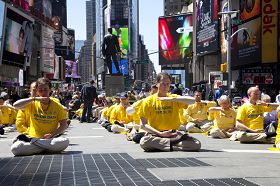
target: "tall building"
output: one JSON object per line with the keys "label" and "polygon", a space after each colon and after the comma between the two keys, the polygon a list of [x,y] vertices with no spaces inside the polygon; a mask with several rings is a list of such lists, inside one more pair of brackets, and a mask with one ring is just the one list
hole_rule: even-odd
{"label": "tall building", "polygon": [[193,0],[164,0],[164,14],[165,16],[179,14],[182,12],[183,7],[188,5],[193,2],[191,1]]}
{"label": "tall building", "polygon": [[80,58],[83,59],[79,61],[79,71],[81,76],[81,80],[82,82],[86,82],[94,78],[94,73],[92,70],[94,65],[93,63],[94,61],[92,57],[92,39],[96,32],[96,0],[90,0],[86,1],[86,39],[84,43],[84,47],[81,49]]}
{"label": "tall building", "polygon": [[86,1],[86,39],[88,40],[92,40],[93,35],[96,33],[96,7],[95,3],[96,5],[96,0],[88,0],[90,1]]}

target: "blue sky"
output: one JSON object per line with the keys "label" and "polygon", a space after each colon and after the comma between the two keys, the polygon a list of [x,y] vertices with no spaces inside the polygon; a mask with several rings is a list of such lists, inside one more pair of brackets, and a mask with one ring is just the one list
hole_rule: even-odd
{"label": "blue sky", "polygon": [[[139,13],[139,24],[140,34],[144,36],[144,42],[149,52],[154,52],[158,50],[158,34],[157,36],[158,28],[158,17],[164,15],[163,8],[163,0],[139,0],[139,4],[140,8]],[[67,27],[75,29],[76,40],[84,40],[86,37],[86,15],[85,0],[67,0],[67,17],[68,15]],[[154,54],[149,56],[154,63],[157,72],[161,71],[158,63],[158,54]]]}

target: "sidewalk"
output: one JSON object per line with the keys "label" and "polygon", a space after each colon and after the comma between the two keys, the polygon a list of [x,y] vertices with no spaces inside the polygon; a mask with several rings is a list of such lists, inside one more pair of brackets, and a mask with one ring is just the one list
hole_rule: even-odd
{"label": "sidewalk", "polygon": [[70,140],[70,145],[63,154],[47,155],[39,155],[23,157],[14,157],[10,151],[11,139],[18,134],[14,132],[0,137],[0,185],[82,185],[161,185],[279,185],[280,181],[279,168],[280,156],[280,152],[266,150],[272,145],[252,144],[241,144],[227,140],[213,139],[201,134],[194,134],[202,143],[202,150],[199,152],[160,152],[146,153],[136,144],[126,141],[125,136],[109,133],[97,124],[78,123],[78,121],[73,120],[67,133]]}

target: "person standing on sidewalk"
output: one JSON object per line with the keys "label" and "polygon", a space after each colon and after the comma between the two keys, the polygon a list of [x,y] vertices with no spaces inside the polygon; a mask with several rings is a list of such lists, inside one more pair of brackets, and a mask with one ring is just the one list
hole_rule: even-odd
{"label": "person standing on sidewalk", "polygon": [[86,122],[90,123],[91,121],[92,112],[92,108],[94,100],[95,99],[97,98],[97,94],[96,89],[94,86],[95,81],[93,80],[90,81],[90,82],[84,85],[81,91],[81,99],[84,104],[84,107],[82,115],[80,122]]}
{"label": "person standing on sidewalk", "polygon": [[63,133],[68,126],[67,122],[67,113],[61,104],[54,101],[50,98],[51,87],[51,83],[48,79],[44,78],[39,78],[36,83],[36,88],[37,92],[36,96],[24,99],[19,100],[13,104],[16,109],[22,109],[25,114],[25,121],[29,123],[28,129],[25,134],[22,134],[15,138],[11,147],[12,153],[17,156],[31,155],[40,153],[45,152],[60,152],[66,149],[69,144],[69,139],[61,137],[56,137]]}
{"label": "person standing on sidewalk", "polygon": [[102,45],[102,54],[105,58],[105,61],[109,70],[109,72],[112,76],[112,59],[113,61],[115,66],[118,74],[121,74],[118,62],[118,58],[117,54],[121,52],[120,49],[119,43],[118,41],[118,37],[112,34],[112,28],[108,28],[108,34],[104,37]]}

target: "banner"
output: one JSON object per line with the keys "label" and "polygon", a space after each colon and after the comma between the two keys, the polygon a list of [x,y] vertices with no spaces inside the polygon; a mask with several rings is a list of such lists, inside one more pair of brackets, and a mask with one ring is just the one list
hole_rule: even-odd
{"label": "banner", "polygon": [[278,21],[278,17],[277,13],[278,9],[278,1],[276,0],[264,0],[262,4],[262,63],[276,63],[277,61],[277,56],[278,44],[277,40],[278,40],[277,36],[278,28],[277,30]]}
{"label": "banner", "polygon": [[41,61],[42,67],[42,71],[48,73],[54,73],[54,47],[55,47],[53,38],[54,30],[53,30],[48,27],[42,26],[42,57]]}
{"label": "banner", "polygon": [[245,84],[273,84],[273,74],[271,69],[245,69],[243,70],[242,71],[242,83]]}
{"label": "banner", "polygon": [[196,21],[197,21],[196,32],[197,36],[196,37],[196,47],[197,53],[201,53],[209,51],[216,51],[219,49],[218,42],[218,0],[196,0],[196,16],[197,14]]}
{"label": "banner", "polygon": [[244,28],[244,29],[240,31],[233,37],[232,46],[232,65],[233,67],[251,64],[261,63],[261,19],[260,17],[256,19],[255,19],[233,28],[233,32],[234,32],[238,29]]}

